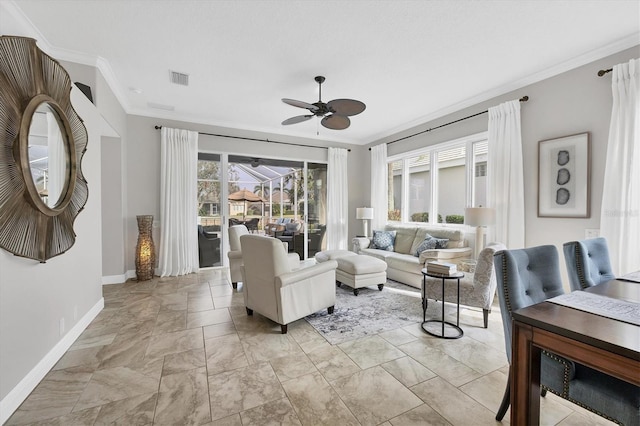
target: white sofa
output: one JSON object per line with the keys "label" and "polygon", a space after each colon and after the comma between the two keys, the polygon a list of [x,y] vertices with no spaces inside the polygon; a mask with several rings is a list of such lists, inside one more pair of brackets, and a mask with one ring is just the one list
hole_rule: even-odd
{"label": "white sofa", "polygon": [[[356,253],[375,257],[385,261],[387,265],[387,278],[418,288],[422,286],[422,275],[421,271],[425,266],[425,261],[436,260],[459,264],[464,259],[471,259],[473,255],[472,250],[468,245],[462,230],[450,228],[431,226],[388,224],[384,227],[386,231],[396,231],[396,234],[393,251],[389,251],[371,248],[371,238],[355,237],[353,242]],[[424,240],[427,234],[437,238],[445,238],[449,240],[447,249],[431,249],[423,251],[418,258],[414,255],[418,247]]]}

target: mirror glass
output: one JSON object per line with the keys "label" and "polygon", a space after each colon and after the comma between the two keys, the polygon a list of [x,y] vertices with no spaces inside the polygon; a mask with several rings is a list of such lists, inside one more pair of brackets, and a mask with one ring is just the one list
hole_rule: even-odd
{"label": "mirror glass", "polygon": [[53,209],[62,198],[67,182],[67,166],[68,150],[57,112],[46,102],[42,102],[34,113],[30,124],[28,139],[29,164],[34,185],[44,204]]}

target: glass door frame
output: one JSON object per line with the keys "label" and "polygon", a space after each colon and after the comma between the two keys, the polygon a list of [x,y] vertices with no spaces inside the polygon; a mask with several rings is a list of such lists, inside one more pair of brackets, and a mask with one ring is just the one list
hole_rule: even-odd
{"label": "glass door frame", "polygon": [[[214,268],[225,267],[229,267],[228,254],[230,248],[228,239],[229,219],[231,217],[228,197],[229,195],[229,156],[244,156],[249,158],[253,157],[248,154],[235,154],[227,152],[200,150],[197,153],[217,155],[220,157],[219,161],[220,177],[220,215],[221,219],[220,230],[220,266],[214,266]],[[297,201],[299,202],[304,199],[302,211],[298,210],[297,204],[293,210],[298,212],[298,217],[303,222],[302,231],[304,244],[302,253],[301,260],[308,258],[310,250],[309,249],[309,203],[310,197],[309,178],[308,174],[310,169],[309,163],[327,166],[327,163],[322,161],[315,161],[290,159],[293,162],[302,163],[302,180],[303,194],[298,194]],[[273,191],[273,182],[269,181],[270,195]],[[322,184],[326,186],[326,175]],[[272,210],[272,206],[270,203],[269,214]],[[326,189],[323,193],[326,198]],[[326,199],[323,202],[326,207]],[[316,205],[316,210],[320,207]]]}

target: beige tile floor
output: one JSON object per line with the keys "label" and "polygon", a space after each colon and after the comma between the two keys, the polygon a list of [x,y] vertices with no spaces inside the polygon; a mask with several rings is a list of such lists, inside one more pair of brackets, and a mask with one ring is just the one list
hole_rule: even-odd
{"label": "beige tile floor", "polygon": [[[6,424],[89,425],[95,424],[144,425],[149,424],[168,425],[206,424],[211,425],[488,425],[497,423],[494,418],[503,394],[508,372],[500,316],[497,307],[491,315],[488,329],[482,328],[482,312],[466,309],[461,310],[461,324],[466,334],[459,340],[436,339],[422,332],[419,324],[332,346],[303,319],[289,325],[289,334],[281,335],[279,326],[256,314],[252,318],[246,315],[241,291],[232,290],[225,269],[214,269],[176,278],[157,278],[143,283],[131,282],[103,287],[105,308],[12,416]],[[549,393],[542,401],[542,425],[601,425],[606,421]],[[367,297],[366,289],[357,297]],[[508,424],[509,411],[503,423]]]}

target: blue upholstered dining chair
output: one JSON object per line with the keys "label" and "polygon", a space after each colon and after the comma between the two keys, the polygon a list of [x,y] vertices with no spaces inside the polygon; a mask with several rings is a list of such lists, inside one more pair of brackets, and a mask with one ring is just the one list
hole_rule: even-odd
{"label": "blue upholstered dining chair", "polygon": [[[543,396],[546,391],[550,391],[603,417],[621,424],[637,425],[640,421],[640,388],[549,352],[543,351],[541,358],[541,387]],[[512,312],[519,309],[541,302],[564,293],[560,272],[558,251],[553,244],[517,250],[504,250],[496,253],[494,257],[498,291],[504,330],[506,355],[511,365]],[[501,421],[510,404],[510,390],[511,368],[510,364],[509,377],[503,399],[495,419]]]}
{"label": "blue upholstered dining chair", "polygon": [[599,237],[585,240],[568,242],[563,245],[564,256],[571,288],[572,291],[581,290],[616,278],[612,270],[606,238]]}

